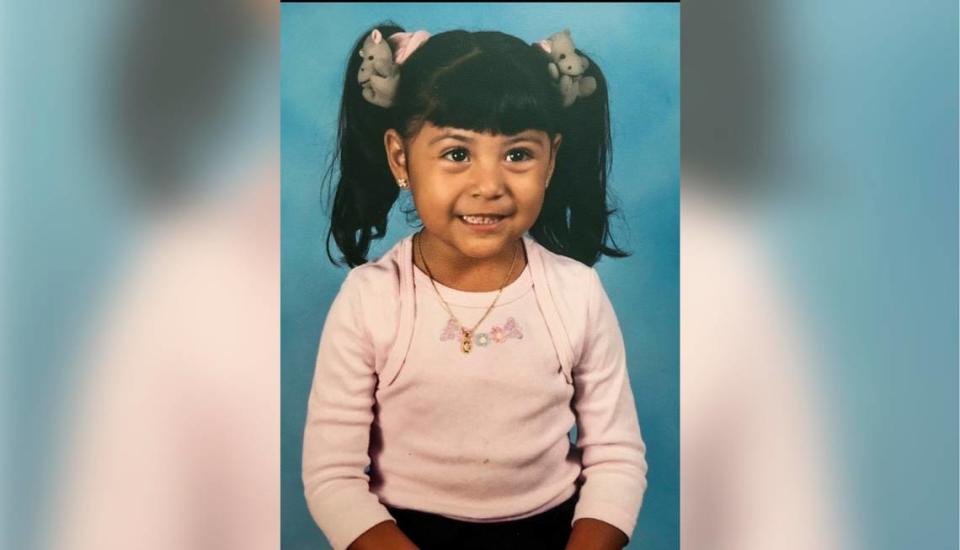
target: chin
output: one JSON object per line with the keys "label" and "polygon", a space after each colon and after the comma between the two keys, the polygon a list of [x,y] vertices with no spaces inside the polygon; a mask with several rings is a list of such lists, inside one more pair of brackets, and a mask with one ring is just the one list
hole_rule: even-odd
{"label": "chin", "polygon": [[460,250],[466,256],[477,259],[492,258],[502,253],[514,243],[515,239],[504,236],[498,236],[485,239],[471,239],[470,241],[461,243]]}
{"label": "chin", "polygon": [[503,248],[502,243],[491,240],[486,243],[478,243],[472,242],[466,243],[462,243],[457,247],[463,255],[475,259],[483,259],[496,256]]}

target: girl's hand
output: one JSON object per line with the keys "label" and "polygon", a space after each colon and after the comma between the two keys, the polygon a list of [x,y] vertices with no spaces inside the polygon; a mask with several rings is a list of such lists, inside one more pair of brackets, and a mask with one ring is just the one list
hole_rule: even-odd
{"label": "girl's hand", "polygon": [[591,518],[581,518],[575,522],[566,550],[620,550],[627,544],[628,538],[624,533],[614,526],[599,520]]}
{"label": "girl's hand", "polygon": [[352,543],[349,546],[347,550],[419,550],[417,546],[405,536],[393,521],[386,521],[378,524],[366,531]]}

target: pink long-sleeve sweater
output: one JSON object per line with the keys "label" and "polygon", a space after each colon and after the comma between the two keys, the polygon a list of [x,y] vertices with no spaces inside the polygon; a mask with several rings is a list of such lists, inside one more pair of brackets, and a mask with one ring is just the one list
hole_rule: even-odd
{"label": "pink long-sleeve sweater", "polygon": [[[529,265],[518,279],[505,288],[495,307],[475,332],[472,352],[463,354],[456,329],[426,276],[412,264],[412,238],[408,236],[378,260],[352,269],[331,307],[321,338],[304,436],[303,477],[309,510],[335,549],[345,548],[371,526],[392,518],[385,506],[415,509],[466,521],[487,522],[517,519],[542,513],[580,492],[573,520],[586,517],[602,520],[632,536],[646,484],[645,452],[628,377],[621,330],[595,269],[549,251],[530,238],[524,238]],[[460,321],[473,327],[497,294],[465,292],[436,285]],[[568,435],[576,424],[578,436],[574,444]]]}

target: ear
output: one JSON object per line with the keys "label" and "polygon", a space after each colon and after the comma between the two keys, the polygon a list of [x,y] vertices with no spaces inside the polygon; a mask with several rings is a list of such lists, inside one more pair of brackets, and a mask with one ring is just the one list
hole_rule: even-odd
{"label": "ear", "polygon": [[382,35],[378,29],[374,29],[371,33],[371,37],[374,43],[376,44],[380,44],[382,40]]}
{"label": "ear", "polygon": [[389,167],[395,179],[405,178],[409,178],[405,146],[402,138],[398,132],[393,129],[388,129],[384,135],[384,144]]}
{"label": "ear", "polygon": [[571,35],[571,31],[569,29],[565,29],[561,32],[569,37]]}
{"label": "ear", "polygon": [[547,181],[545,187],[549,187],[556,164],[556,160],[559,149],[562,142],[562,134],[557,134],[552,141],[551,146],[550,158]]}
{"label": "ear", "polygon": [[548,40],[543,40],[538,43],[539,47],[547,53],[552,53],[552,45],[550,41]]}

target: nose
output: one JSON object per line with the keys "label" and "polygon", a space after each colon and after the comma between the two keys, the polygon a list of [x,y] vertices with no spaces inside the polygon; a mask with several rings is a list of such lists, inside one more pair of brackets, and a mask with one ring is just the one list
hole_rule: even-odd
{"label": "nose", "polygon": [[483,163],[478,163],[476,167],[471,189],[471,195],[476,198],[497,199],[505,194],[507,181],[503,169],[498,162]]}

